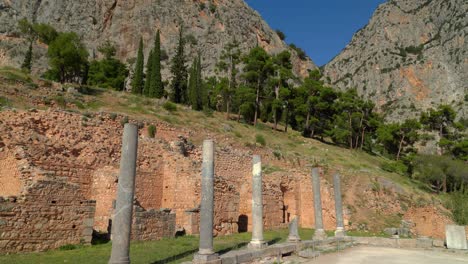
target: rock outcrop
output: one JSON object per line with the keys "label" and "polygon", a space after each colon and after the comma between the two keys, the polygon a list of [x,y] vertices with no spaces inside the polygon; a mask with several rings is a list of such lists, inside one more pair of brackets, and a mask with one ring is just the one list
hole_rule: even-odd
{"label": "rock outcrop", "polygon": [[[309,70],[317,68],[311,60],[301,61],[295,51],[291,50],[266,23],[257,12],[252,9],[242,0],[176,0],[172,1],[152,0],[89,0],[79,1],[65,0],[61,1],[53,0],[36,0],[32,1],[22,0],[0,0],[0,65],[8,65],[19,66],[22,61],[27,50],[27,45],[24,40],[19,39],[17,24],[20,19],[25,18],[31,21],[50,24],[60,31],[73,31],[78,33],[82,38],[92,57],[97,55],[97,47],[107,40],[114,41],[118,47],[117,56],[125,62],[132,62],[136,56],[140,36],[144,38],[146,56],[152,47],[157,28],[161,30],[161,37],[162,47],[171,58],[178,42],[179,25],[183,26],[188,42],[188,60],[200,52],[203,59],[203,67],[206,75],[214,74],[215,66],[225,45],[235,39],[239,42],[244,53],[258,44],[272,54],[287,49],[293,53],[294,70],[297,75],[306,76]],[[37,43],[37,48],[43,48],[36,52],[35,70],[40,72],[46,68],[45,47]],[[168,60],[163,62],[163,75],[168,76],[169,71]]]}
{"label": "rock outcrop", "polygon": [[357,32],[347,47],[336,57],[324,67],[324,72],[331,84],[342,89],[356,87],[359,93],[372,100],[386,114],[388,119],[394,120],[412,116],[417,112],[442,104],[449,104],[457,110],[460,116],[466,116],[468,112],[466,98],[468,91],[468,43],[467,39],[468,29],[468,3],[463,0],[392,0],[379,6],[367,26]]}

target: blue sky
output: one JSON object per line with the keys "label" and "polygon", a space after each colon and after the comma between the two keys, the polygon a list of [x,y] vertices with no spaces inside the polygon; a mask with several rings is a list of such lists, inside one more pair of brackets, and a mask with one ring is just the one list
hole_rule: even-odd
{"label": "blue sky", "polygon": [[378,5],[385,2],[385,0],[278,0],[245,0],[251,7],[258,11],[273,29],[279,29],[285,33],[287,37],[286,42],[291,43],[291,42],[304,49],[316,64],[320,66],[325,64],[338,54],[349,42],[355,32],[366,25],[374,12]]}

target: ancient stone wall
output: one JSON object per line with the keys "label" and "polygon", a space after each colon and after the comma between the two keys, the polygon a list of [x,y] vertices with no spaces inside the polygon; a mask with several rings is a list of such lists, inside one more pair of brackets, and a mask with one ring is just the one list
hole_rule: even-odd
{"label": "ancient stone wall", "polygon": [[169,210],[153,210],[155,209],[147,210],[143,209],[141,206],[135,205],[134,208],[134,212],[131,235],[132,240],[144,241],[153,240],[157,240],[166,237],[172,237],[175,235],[176,219],[176,215]]}
{"label": "ancient stone wall", "polygon": [[55,179],[40,180],[27,190],[27,194],[17,197],[10,197],[6,199],[0,199],[0,253],[27,251],[40,251],[57,248],[64,245],[81,243],[88,244],[91,242],[93,230],[93,220],[95,209],[95,203],[84,198],[80,191],[79,186],[71,184]]}

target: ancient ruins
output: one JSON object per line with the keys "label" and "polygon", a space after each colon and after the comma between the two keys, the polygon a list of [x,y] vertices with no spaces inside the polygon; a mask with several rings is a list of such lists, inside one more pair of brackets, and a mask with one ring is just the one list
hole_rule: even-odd
{"label": "ancient ruins", "polygon": [[[213,146],[212,157],[203,154],[201,144],[192,144],[187,139],[193,137],[193,131],[177,128],[163,122],[156,124],[130,120],[139,127],[138,132],[133,128],[133,135],[138,134],[138,154],[135,161],[136,168],[134,199],[125,199],[133,202],[133,208],[126,207],[126,214],[132,214],[131,240],[154,240],[179,234],[200,234],[209,237],[248,231],[254,231],[251,244],[262,245],[261,229],[284,228],[291,226],[290,241],[300,241],[296,229],[300,227],[336,230],[336,237],[342,237],[350,224],[350,196],[340,194],[340,177],[335,173],[333,188],[333,173],[319,168],[312,169],[305,162],[293,165],[277,158],[270,152],[260,148],[253,153],[223,144]],[[74,113],[54,110],[42,111],[35,110],[23,111],[5,110],[0,117],[1,129],[0,148],[0,253],[43,251],[70,244],[89,244],[94,235],[109,236],[113,226],[121,224],[116,216],[123,206],[117,196],[120,187],[133,184],[123,180],[122,170],[132,170],[121,163],[122,127],[123,116],[101,113],[84,123],[82,116]],[[424,235],[443,239],[445,235],[445,224],[451,220],[435,213],[428,207],[409,208],[406,218],[416,223],[414,230]],[[204,199],[201,192],[210,180],[213,185],[213,218],[204,213]],[[266,164],[289,169],[261,175],[260,165],[252,166],[252,158],[255,154],[255,164]],[[211,255],[212,246],[208,238],[205,244],[200,244],[200,254]],[[148,137],[146,127],[151,124],[156,125],[158,133],[156,139]],[[400,207],[385,196],[381,196],[382,202],[391,205],[390,210],[400,211]],[[252,200],[263,204],[262,212],[253,210]],[[372,198],[379,194],[369,191],[365,195]],[[211,172],[212,178],[199,177]],[[204,226],[200,223],[207,223],[211,218],[214,223]],[[368,206],[380,206],[371,200]],[[215,142],[222,142],[223,138],[214,138]],[[428,216],[420,220],[421,212]],[[258,221],[263,218],[263,225]]]}

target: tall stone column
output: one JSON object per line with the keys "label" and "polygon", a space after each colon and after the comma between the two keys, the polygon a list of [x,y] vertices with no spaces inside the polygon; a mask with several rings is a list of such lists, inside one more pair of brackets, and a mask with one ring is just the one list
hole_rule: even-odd
{"label": "tall stone column", "polygon": [[135,183],[138,140],[138,127],[134,124],[125,124],[122,143],[122,149],[120,165],[120,172],[118,180],[118,184],[116,206],[112,224],[112,248],[109,264],[125,264],[130,263],[129,252],[132,218]]}
{"label": "tall stone column", "polygon": [[335,237],[344,237],[346,236],[344,227],[343,214],[342,199],[341,192],[341,188],[340,175],[337,173],[335,173],[333,178],[334,180],[334,190],[335,202],[336,220],[337,228],[335,232]]}
{"label": "tall stone column", "polygon": [[193,263],[220,263],[221,261],[218,254],[214,253],[213,246],[213,228],[214,206],[214,144],[213,140],[205,140],[203,143],[203,153],[202,174],[201,185],[202,189],[201,196],[200,221],[200,231],[199,252],[194,256]]}
{"label": "tall stone column", "polygon": [[253,176],[252,183],[252,222],[253,226],[252,231],[252,239],[248,246],[249,248],[256,249],[260,249],[266,247],[267,245],[264,240],[263,235],[263,210],[262,187],[262,175],[261,158],[257,155],[253,155],[253,168],[252,172]]}
{"label": "tall stone column", "polygon": [[320,183],[320,179],[319,172],[318,168],[313,168],[312,171],[312,180],[314,199],[314,204],[315,226],[315,232],[313,238],[315,240],[322,240],[327,238],[327,236],[324,230],[323,226],[322,207],[321,200]]}

